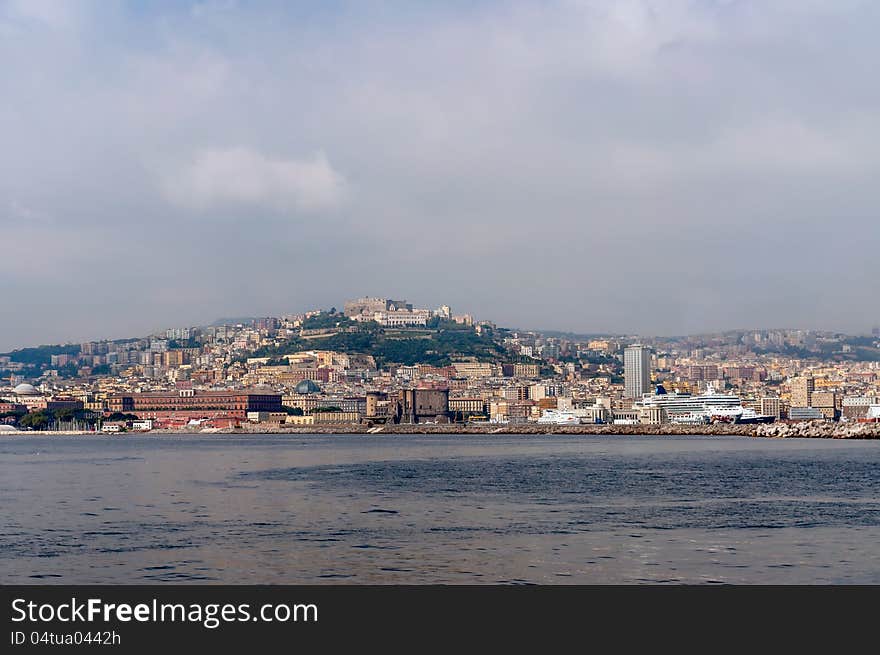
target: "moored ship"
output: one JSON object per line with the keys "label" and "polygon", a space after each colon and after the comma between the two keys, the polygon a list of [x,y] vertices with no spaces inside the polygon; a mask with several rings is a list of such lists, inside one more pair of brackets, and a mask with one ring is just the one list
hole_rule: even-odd
{"label": "moored ship", "polygon": [[744,408],[742,413],[736,421],[737,424],[763,424],[774,423],[777,417],[770,415],[760,414],[749,408]]}
{"label": "moored ship", "polygon": [[770,423],[775,422],[775,417],[758,414],[754,410],[744,408],[739,396],[716,392],[713,386],[709,385],[705,393],[696,395],[686,393],[668,392],[659,384],[655,393],[644,395],[639,403],[640,407],[662,407],[665,411],[671,423],[735,423],[739,424]]}
{"label": "moored ship", "polygon": [[538,424],[571,425],[575,425],[580,424],[580,417],[569,411],[550,409],[546,409],[537,421]]}

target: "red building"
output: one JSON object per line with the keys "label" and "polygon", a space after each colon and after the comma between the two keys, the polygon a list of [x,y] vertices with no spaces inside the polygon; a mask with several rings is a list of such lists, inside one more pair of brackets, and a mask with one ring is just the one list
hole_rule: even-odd
{"label": "red building", "polygon": [[219,417],[244,419],[248,412],[281,412],[281,394],[257,392],[231,391],[199,391],[191,389],[181,389],[171,392],[120,394],[108,398],[108,409],[111,413],[118,412],[135,414],[140,418],[164,418],[172,415],[202,418]]}

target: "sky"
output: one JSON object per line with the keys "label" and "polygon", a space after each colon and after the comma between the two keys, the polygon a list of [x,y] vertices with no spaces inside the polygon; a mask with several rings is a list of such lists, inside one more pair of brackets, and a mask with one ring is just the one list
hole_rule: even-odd
{"label": "sky", "polygon": [[220,317],[275,315],[333,306],[362,295],[400,297],[430,309],[441,304],[508,327],[669,336],[748,327],[788,327],[864,332],[880,322],[880,183],[879,3],[868,0],[573,0],[533,2],[171,2],[0,0],[0,351],[37,344],[144,335],[167,327],[206,324]]}

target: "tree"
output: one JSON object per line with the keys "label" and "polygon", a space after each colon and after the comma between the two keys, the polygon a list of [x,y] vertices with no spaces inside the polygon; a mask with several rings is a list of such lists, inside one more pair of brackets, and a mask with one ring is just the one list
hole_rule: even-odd
{"label": "tree", "polygon": [[298,407],[282,406],[282,411],[285,411],[289,415],[302,416],[304,413],[302,409]]}
{"label": "tree", "polygon": [[124,413],[118,412],[114,412],[108,416],[106,420],[111,421],[123,421],[138,420],[138,416],[133,414]]}
{"label": "tree", "polygon": [[24,348],[6,353],[0,353],[0,355],[10,356],[12,361],[32,365],[49,365],[51,360],[51,356],[60,354],[77,355],[80,351],[80,345],[69,344],[67,345],[43,345],[36,347]]}
{"label": "tree", "polygon": [[19,421],[19,426],[26,429],[41,430],[45,429],[48,425],[51,417],[43,412],[34,412],[24,415]]}

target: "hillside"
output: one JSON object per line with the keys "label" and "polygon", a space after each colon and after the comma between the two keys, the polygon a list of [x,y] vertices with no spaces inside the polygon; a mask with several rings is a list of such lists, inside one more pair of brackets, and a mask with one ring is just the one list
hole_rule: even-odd
{"label": "hillside", "polygon": [[323,314],[303,324],[303,330],[340,330],[336,333],[325,336],[320,335],[294,338],[276,347],[261,348],[248,356],[253,357],[276,357],[304,350],[331,350],[372,355],[380,367],[391,363],[410,365],[418,363],[442,366],[463,358],[474,358],[480,361],[496,361],[505,351],[490,333],[478,334],[473,328],[452,323],[435,321],[432,327],[410,329],[384,328],[375,323],[355,323],[343,317]]}

